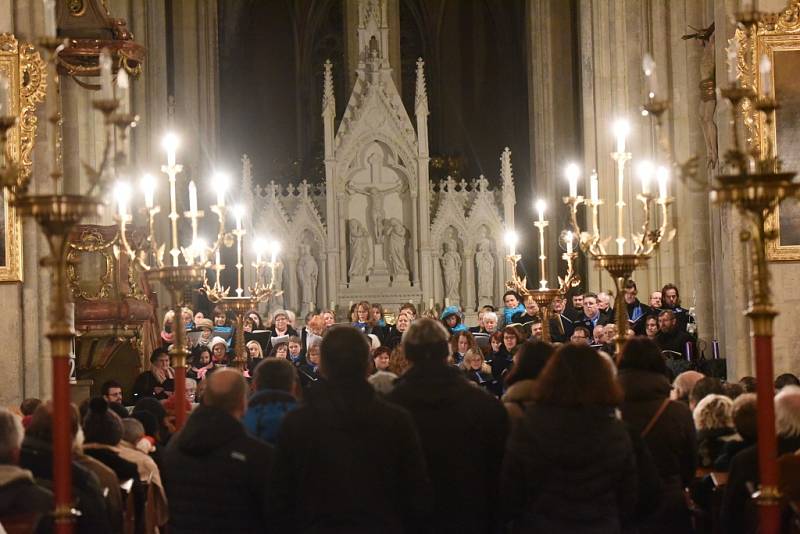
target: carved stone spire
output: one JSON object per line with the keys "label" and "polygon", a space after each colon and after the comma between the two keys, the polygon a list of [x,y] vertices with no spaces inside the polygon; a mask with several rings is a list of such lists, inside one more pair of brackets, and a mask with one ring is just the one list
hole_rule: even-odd
{"label": "carved stone spire", "polygon": [[429,113],[428,102],[424,69],[424,61],[420,56],[416,63],[416,88],[415,111],[416,115],[423,115],[427,116]]}
{"label": "carved stone spire", "polygon": [[505,147],[500,159],[501,161],[501,175],[503,182],[503,187],[504,191],[509,189],[513,192],[514,188],[513,175],[511,160],[511,152],[509,147]]}
{"label": "carved stone spire", "polygon": [[332,64],[329,59],[324,62],[324,76],[323,95],[322,104],[323,114],[330,111],[335,114],[335,102],[332,69]]}

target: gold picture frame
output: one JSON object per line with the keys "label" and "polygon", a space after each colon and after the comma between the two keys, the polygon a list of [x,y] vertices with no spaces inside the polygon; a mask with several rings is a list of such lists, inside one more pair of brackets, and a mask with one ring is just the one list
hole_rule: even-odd
{"label": "gold picture frame", "polygon": [[[766,55],[772,63],[772,84],[779,106],[774,113],[771,132],[766,132],[767,124],[763,115],[755,111],[749,101],[744,104],[745,120],[748,147],[759,152],[766,146],[766,139],[769,134],[775,140],[774,148],[780,156],[783,170],[800,172],[800,75],[800,0],[792,0],[784,11],[776,15],[768,16],[758,23],[754,40],[750,40],[740,29],[737,33],[740,47],[739,70],[743,85],[762,91],[758,67],[761,57]],[[768,224],[775,232],[775,238],[767,242],[767,258],[771,261],[800,261],[800,202],[794,199],[783,202],[769,218]]]}
{"label": "gold picture frame", "polygon": [[[10,110],[3,110],[2,114],[17,116],[17,124],[8,131],[5,156],[7,161],[18,161],[19,165],[18,183],[26,184],[32,172],[32,156],[38,120],[36,116],[36,106],[45,99],[46,87],[46,65],[33,45],[19,42],[13,34],[0,32],[0,72],[9,82]],[[9,194],[4,188],[0,202],[0,225],[0,282],[22,282],[22,232],[20,219],[13,207],[9,205]]]}

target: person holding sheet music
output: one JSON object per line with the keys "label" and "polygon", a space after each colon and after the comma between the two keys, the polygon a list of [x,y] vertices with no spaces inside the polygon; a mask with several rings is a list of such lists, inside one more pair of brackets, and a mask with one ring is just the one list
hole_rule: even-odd
{"label": "person holding sheet music", "polygon": [[636,335],[645,335],[646,324],[646,318],[650,315],[654,313],[653,309],[646,305],[640,302],[637,296],[638,291],[636,283],[632,280],[628,280],[625,284],[623,295],[627,308],[629,327],[632,328]]}
{"label": "person holding sheet music", "polygon": [[499,381],[494,378],[491,371],[491,367],[485,362],[483,354],[480,350],[468,349],[465,354],[463,360],[459,366],[464,372],[467,379],[484,389],[494,396],[499,398],[502,393],[502,386]]}
{"label": "person holding sheet music", "polygon": [[[681,358],[681,357],[689,359],[695,353],[694,340],[685,330],[678,328],[678,322],[675,315],[672,310],[662,310],[658,316],[659,328],[660,332],[656,336],[655,340],[661,350],[671,356]],[[691,351],[691,355],[686,351]]]}
{"label": "person holding sheet music", "polygon": [[274,345],[283,342],[287,342],[291,336],[299,337],[298,332],[290,326],[288,316],[286,310],[277,310],[273,316],[273,324],[271,338],[272,336],[271,343]]}
{"label": "person holding sheet music", "polygon": [[215,365],[227,365],[227,354],[228,346],[226,341],[221,337],[216,336],[211,340],[210,346],[212,353],[212,360]]}

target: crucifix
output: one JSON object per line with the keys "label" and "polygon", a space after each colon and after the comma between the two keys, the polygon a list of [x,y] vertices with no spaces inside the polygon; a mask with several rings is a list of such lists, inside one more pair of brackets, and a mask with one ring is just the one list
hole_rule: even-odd
{"label": "crucifix", "polygon": [[383,165],[379,154],[374,153],[367,157],[367,162],[369,166],[370,178],[369,182],[361,187],[357,187],[352,181],[347,183],[346,188],[347,192],[353,194],[362,194],[366,196],[368,203],[368,211],[372,224],[373,235],[375,242],[379,244],[383,243],[383,221],[386,219],[384,205],[384,200],[387,195],[393,192],[402,192],[406,189],[404,183],[398,179],[396,183],[387,187],[380,188]]}

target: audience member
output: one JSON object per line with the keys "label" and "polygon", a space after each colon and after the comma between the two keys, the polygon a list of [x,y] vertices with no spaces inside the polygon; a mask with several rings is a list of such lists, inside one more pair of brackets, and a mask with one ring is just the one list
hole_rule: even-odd
{"label": "audience member", "polygon": [[658,316],[659,331],[656,337],[656,341],[662,351],[666,352],[669,358],[688,358],[687,343],[693,347],[690,349],[694,355],[694,339],[683,329],[679,328],[677,319],[674,310],[668,309],[660,312]]}
{"label": "audience member", "polygon": [[464,372],[468,380],[481,387],[496,397],[502,396],[502,385],[496,380],[492,374],[490,366],[486,363],[482,352],[477,347],[472,349],[468,349],[463,360],[459,366]]}
{"label": "audience member", "polygon": [[378,371],[368,377],[367,380],[379,395],[385,398],[394,388],[394,383],[398,377],[398,375],[389,371]]}
{"label": "audience member", "polygon": [[267,479],[274,451],[270,446],[248,435],[240,420],[247,408],[247,385],[241,373],[232,369],[220,369],[209,377],[202,403],[191,415],[184,426],[171,441],[164,453],[163,479],[169,500],[169,530],[171,534],[233,532],[263,532],[272,526],[265,510]]}
{"label": "audience member", "polygon": [[693,411],[702,399],[711,394],[724,395],[724,388],[720,379],[709,376],[704,376],[696,381],[689,394],[689,408]]}
{"label": "audience member", "polygon": [[513,316],[518,313],[524,313],[525,308],[521,301],[519,294],[514,291],[506,291],[503,296],[503,300],[504,306],[502,310],[503,316],[503,325],[506,326],[514,322],[513,320]]}
{"label": "audience member", "polygon": [[792,373],[784,373],[776,377],[774,384],[775,391],[778,392],[788,385],[800,386],[800,379]]}
{"label": "audience member", "polygon": [[114,380],[106,380],[101,387],[101,396],[109,403],[113,403],[122,404],[123,400],[123,396],[122,385],[118,382]]}
{"label": "audience member", "polygon": [[299,388],[297,373],[294,366],[285,359],[270,358],[261,362],[256,368],[253,376],[254,380],[255,392],[249,399],[247,410],[242,420],[243,424],[250,434],[270,444],[275,444],[279,428],[284,417],[288,412],[296,408],[298,404],[297,399]]}
{"label": "audience member", "polygon": [[403,340],[405,355],[411,366],[406,373],[397,380],[389,399],[410,411],[417,425],[434,489],[434,513],[430,521],[431,528],[438,532],[490,532],[499,526],[498,475],[508,430],[508,417],[501,403],[480,389],[471,386],[458,369],[448,366],[446,362],[449,352],[447,331],[438,323],[429,319],[420,319],[411,325]]}
{"label": "audience member", "polygon": [[515,356],[513,367],[506,376],[505,381],[507,389],[502,398],[505,407],[508,412],[512,424],[516,425],[523,417],[527,406],[534,401],[534,386],[536,380],[554,351],[553,345],[539,341],[528,341],[523,344]]}
{"label": "audience member", "polygon": [[418,436],[409,414],[380,400],[366,380],[368,368],[369,349],[362,333],[352,326],[331,327],[321,343],[321,373],[326,378],[308,391],[307,403],[286,415],[279,431],[274,469],[270,478],[268,501],[272,528],[277,532],[386,532],[417,531],[422,527],[431,498]]}
{"label": "audience member", "polygon": [[750,376],[746,376],[741,378],[739,382],[744,389],[745,393],[756,393],[756,381],[755,377]]}
{"label": "audience member", "polygon": [[157,399],[167,399],[167,394],[165,384],[166,380],[170,379],[174,379],[174,371],[170,366],[170,357],[165,348],[157,348],[152,353],[150,357],[150,369],[141,373],[137,378],[133,387],[133,399],[134,403],[143,398],[148,397],[153,397]]}
{"label": "audience member", "polygon": [[696,383],[704,377],[703,374],[693,370],[689,370],[680,374],[673,380],[672,399],[685,403],[688,407],[689,403],[689,395]]}
{"label": "audience member", "polygon": [[570,338],[570,341],[575,344],[584,344],[588,345],[591,337],[590,332],[585,326],[579,324],[579,325],[574,326],[573,332]]}
{"label": "audience member", "polygon": [[623,394],[613,375],[612,364],[589,347],[569,344],[560,347],[551,357],[534,386],[534,403],[527,408],[524,418],[516,428],[509,441],[503,471],[503,501],[513,532],[620,532],[634,515],[637,498],[637,479],[635,454],[624,423],[614,416],[615,407],[622,401]]}
{"label": "audience member", "polygon": [[147,496],[145,516],[146,522],[145,532],[156,532],[155,528],[166,525],[168,518],[168,510],[167,499],[158,467],[152,458],[145,452],[136,447],[145,437],[144,428],[138,420],[131,418],[124,418],[122,422],[122,439],[115,450],[124,459],[135,464],[141,481],[147,484],[150,489]]}
{"label": "audience member", "polygon": [[693,418],[697,432],[698,454],[698,467],[709,469],[714,467],[716,460],[721,454],[726,443],[737,438],[732,417],[733,401],[724,395],[710,394],[705,397],[698,403],[693,412]]}
{"label": "audience member", "polygon": [[726,441],[723,447],[722,453],[718,456],[714,466],[714,470],[725,472],[729,470],[731,460],[739,452],[747,448],[756,444],[757,438],[757,408],[756,395],[753,393],[744,393],[736,398],[733,402],[732,415],[733,424],[740,439],[736,440],[734,439]]}

